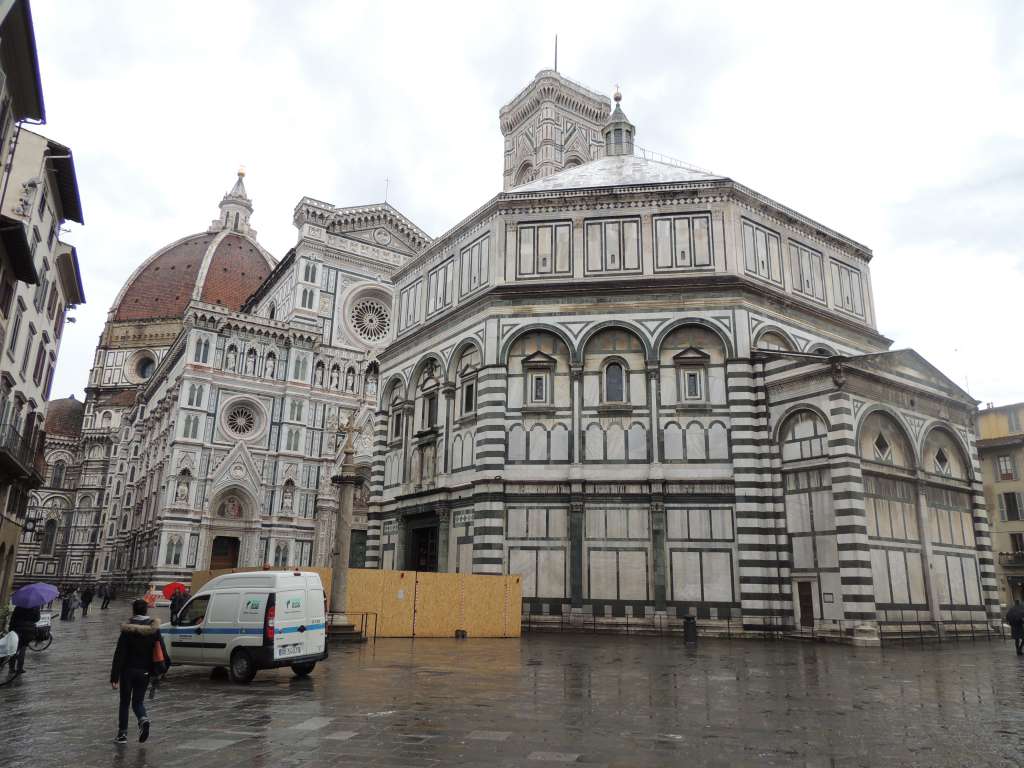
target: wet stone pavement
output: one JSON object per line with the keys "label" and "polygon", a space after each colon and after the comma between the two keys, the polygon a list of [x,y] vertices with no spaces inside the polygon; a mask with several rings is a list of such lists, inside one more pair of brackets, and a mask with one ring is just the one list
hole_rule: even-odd
{"label": "wet stone pavement", "polygon": [[261,672],[252,684],[240,687],[199,668],[176,667],[149,706],[154,726],[149,743],[138,745],[133,721],[127,746],[114,746],[117,697],[106,682],[118,623],[129,612],[123,602],[72,623],[55,622],[53,646],[41,654],[29,652],[26,675],[0,690],[0,767],[64,765],[74,768],[159,766],[277,768],[292,766],[471,766],[540,768],[575,763],[591,766],[1015,766],[1024,765],[1024,665],[1007,641],[965,643],[933,649],[908,648],[860,649],[790,642],[704,640],[693,650],[674,638],[536,634],[517,640],[383,640],[360,646],[341,646],[305,680],[295,679],[288,670]]}

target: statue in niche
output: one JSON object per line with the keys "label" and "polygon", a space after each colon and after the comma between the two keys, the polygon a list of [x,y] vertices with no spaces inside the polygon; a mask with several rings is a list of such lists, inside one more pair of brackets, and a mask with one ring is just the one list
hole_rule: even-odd
{"label": "statue in niche", "polygon": [[355,383],[355,377],[354,370],[350,368],[347,372],[345,382],[345,391],[350,392],[354,391]]}
{"label": "statue in niche", "polygon": [[287,481],[284,487],[282,499],[282,511],[292,511],[294,500],[294,483]]}
{"label": "statue in niche", "polygon": [[231,371],[235,371],[237,353],[234,346],[228,348],[225,360],[225,369]]}
{"label": "statue in niche", "polygon": [[187,478],[183,478],[178,481],[176,491],[175,499],[177,503],[185,504],[188,502],[189,494],[189,484]]}
{"label": "statue in niche", "polygon": [[254,375],[255,373],[257,357],[255,351],[250,351],[247,356],[245,373],[249,375]]}
{"label": "statue in niche", "polygon": [[330,379],[330,385],[331,389],[337,390],[339,386],[339,382],[340,374],[339,370],[337,366],[332,368]]}
{"label": "statue in niche", "polygon": [[365,387],[365,392],[368,397],[375,397],[377,389],[377,378],[375,373],[371,372],[366,376]]}
{"label": "statue in niche", "polygon": [[276,357],[272,354],[268,356],[266,364],[266,377],[272,379],[275,377],[276,363]]}
{"label": "statue in niche", "polygon": [[324,367],[322,364],[316,366],[315,373],[315,382],[316,386],[322,387],[324,382]]}
{"label": "statue in niche", "polygon": [[240,519],[242,515],[242,508],[239,499],[235,496],[229,496],[221,503],[218,509],[218,516],[231,519]]}

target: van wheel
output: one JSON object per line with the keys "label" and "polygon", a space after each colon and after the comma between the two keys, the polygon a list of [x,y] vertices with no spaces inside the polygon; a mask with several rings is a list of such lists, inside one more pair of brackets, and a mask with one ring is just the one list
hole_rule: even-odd
{"label": "van wheel", "polygon": [[234,652],[231,657],[229,670],[232,681],[242,684],[246,684],[252,681],[255,676],[257,670],[250,654],[246,650],[239,649]]}
{"label": "van wheel", "polygon": [[299,677],[306,677],[312,672],[317,662],[306,662],[291,665],[291,668],[295,675]]}

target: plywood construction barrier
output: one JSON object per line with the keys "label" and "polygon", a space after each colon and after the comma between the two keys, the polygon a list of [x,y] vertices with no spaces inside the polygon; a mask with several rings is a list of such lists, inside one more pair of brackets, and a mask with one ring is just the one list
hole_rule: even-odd
{"label": "plywood construction barrier", "polygon": [[455,637],[457,632],[465,632],[468,638],[519,637],[522,604],[520,575],[503,576],[360,569],[349,569],[347,611],[355,614],[365,612],[378,614],[377,637]]}

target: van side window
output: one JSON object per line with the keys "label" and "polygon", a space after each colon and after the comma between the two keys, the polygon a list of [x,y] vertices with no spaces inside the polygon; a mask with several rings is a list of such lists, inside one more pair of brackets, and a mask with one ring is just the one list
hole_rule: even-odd
{"label": "van side window", "polygon": [[209,601],[209,595],[203,595],[195,598],[186,605],[179,614],[178,626],[196,626],[202,624],[204,618],[206,614]]}

